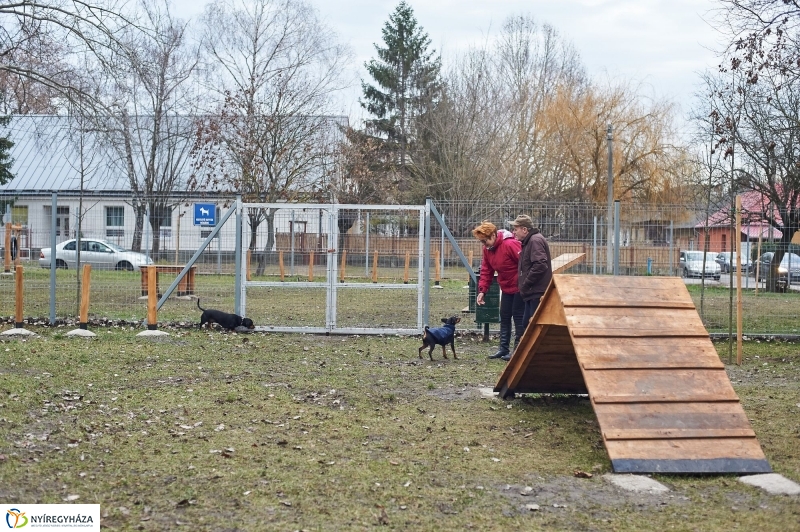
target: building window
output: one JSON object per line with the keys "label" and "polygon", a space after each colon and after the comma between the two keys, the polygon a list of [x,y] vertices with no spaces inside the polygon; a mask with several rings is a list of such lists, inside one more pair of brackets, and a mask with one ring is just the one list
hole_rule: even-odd
{"label": "building window", "polygon": [[124,236],[124,207],[120,206],[108,206],[106,209],[106,237],[120,237]]}

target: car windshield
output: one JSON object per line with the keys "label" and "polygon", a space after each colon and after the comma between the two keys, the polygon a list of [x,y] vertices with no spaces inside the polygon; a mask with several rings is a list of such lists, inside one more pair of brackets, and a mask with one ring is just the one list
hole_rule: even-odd
{"label": "car windshield", "polygon": [[[703,251],[688,251],[684,253],[687,261],[696,262],[703,262]],[[716,256],[710,252],[705,255],[707,255],[706,262],[713,262]]]}

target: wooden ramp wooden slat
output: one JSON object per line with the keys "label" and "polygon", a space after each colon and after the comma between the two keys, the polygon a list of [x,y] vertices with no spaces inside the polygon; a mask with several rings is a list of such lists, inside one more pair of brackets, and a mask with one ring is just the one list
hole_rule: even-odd
{"label": "wooden ramp wooden slat", "polygon": [[495,388],[504,399],[518,393],[588,393],[599,424],[601,433],[615,472],[642,473],[762,473],[772,471],[682,279],[670,277],[624,277],[555,275],[549,287]]}

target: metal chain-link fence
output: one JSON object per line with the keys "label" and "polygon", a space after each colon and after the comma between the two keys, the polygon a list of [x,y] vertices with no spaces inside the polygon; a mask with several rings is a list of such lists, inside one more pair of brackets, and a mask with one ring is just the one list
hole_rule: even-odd
{"label": "metal chain-link fence", "polygon": [[[16,260],[5,266],[6,275],[0,275],[0,315],[10,317],[15,314],[14,262],[18,262],[24,273],[24,317],[46,321],[50,314],[50,270],[46,268],[53,234],[60,247],[80,234],[83,242],[73,250],[57,248],[56,259],[65,261],[56,274],[55,306],[58,319],[77,318],[80,298],[81,273],[76,268],[79,254],[81,264],[92,264],[90,318],[142,322],[147,314],[140,266],[152,261],[159,266],[159,292],[165,289],[211,231],[211,224],[236,202],[233,197],[161,197],[138,211],[131,195],[89,194],[59,194],[54,203],[51,193],[19,194],[0,198],[5,216],[1,245],[3,258],[7,247],[16,247]],[[608,223],[608,208],[589,204],[547,202],[499,204],[436,201],[435,205],[473,271],[479,267],[483,249],[469,231],[485,219],[503,228],[519,214],[529,214],[548,239],[553,257],[565,253],[586,253],[584,262],[570,269],[570,273],[609,275],[616,269],[620,275],[682,275],[681,251],[702,249],[706,242],[713,256],[728,251],[734,238],[728,224],[705,228],[702,221],[708,214],[686,206],[620,204],[619,229]],[[418,283],[419,220],[377,212],[365,207],[339,213],[336,250],[347,256],[335,273],[347,283]],[[244,263],[251,280],[292,282],[323,281],[329,273],[324,258],[330,244],[318,211],[303,211],[288,204],[269,231],[260,228],[253,241],[248,233],[243,234],[244,246],[253,246]],[[229,221],[195,264],[191,286],[185,286],[159,310],[159,321],[195,324],[199,318],[196,297],[204,308],[234,309],[235,225]],[[430,323],[470,308],[469,273],[438,222],[432,218],[430,242]],[[799,334],[800,288],[791,284],[787,293],[766,293],[751,274],[743,278],[743,321],[746,334]],[[368,292],[350,289],[340,303],[345,322],[357,326],[399,327],[413,320],[417,310],[415,297],[399,297],[400,291],[388,291],[378,299]],[[684,280],[710,333],[725,333],[735,321],[735,294],[730,288],[732,275],[723,273]],[[293,309],[271,302],[266,290],[263,304],[248,306],[263,323],[291,325],[304,320],[320,321],[324,311],[324,291],[298,288],[293,294]],[[461,328],[476,327],[473,314],[466,314]],[[92,247],[92,241],[106,246],[101,252]],[[764,234],[764,247],[776,235]],[[756,240],[751,239],[751,254],[757,253]]]}

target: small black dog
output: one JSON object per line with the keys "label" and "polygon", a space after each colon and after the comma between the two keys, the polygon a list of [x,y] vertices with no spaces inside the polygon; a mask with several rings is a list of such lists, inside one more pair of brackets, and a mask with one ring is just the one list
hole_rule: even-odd
{"label": "small black dog", "polygon": [[457,360],[456,352],[454,347],[455,331],[455,327],[462,319],[457,316],[452,316],[448,318],[442,318],[441,320],[445,325],[440,327],[434,328],[425,327],[422,338],[423,345],[419,349],[419,358],[422,358],[422,350],[429,347],[429,356],[432,361],[432,352],[436,345],[442,345],[443,357],[447,360],[446,345],[450,344],[453,354],[453,358]]}
{"label": "small black dog", "polygon": [[201,328],[205,325],[209,328],[213,322],[228,330],[232,331],[241,326],[250,329],[254,329],[254,324],[252,320],[248,318],[244,318],[238,315],[225,312],[213,309],[204,309],[200,307],[198,298],[197,305],[202,312],[200,323]]}

